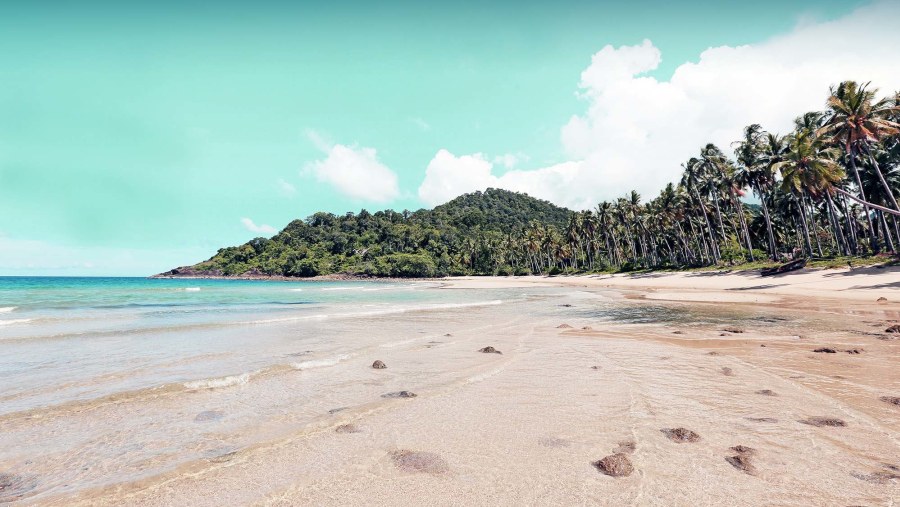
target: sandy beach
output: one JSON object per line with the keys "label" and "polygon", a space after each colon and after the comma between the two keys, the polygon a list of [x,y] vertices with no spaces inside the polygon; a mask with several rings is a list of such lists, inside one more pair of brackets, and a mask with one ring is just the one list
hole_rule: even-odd
{"label": "sandy beach", "polygon": [[[92,428],[90,445],[52,452],[80,458],[101,447],[173,447],[166,452],[203,456],[157,468],[160,457],[116,465],[135,470],[126,480],[102,480],[117,471],[81,460],[82,472],[49,460],[7,477],[6,500],[46,505],[666,505],[894,505],[900,495],[900,334],[886,331],[900,321],[900,268],[809,271],[767,278],[745,273],[687,273],[574,277],[455,278],[427,290],[497,295],[497,303],[360,318],[340,329],[342,335],[359,337],[350,351],[329,351],[331,362],[314,355],[301,368],[275,371],[215,388],[123,399],[0,418],[4,442],[62,438],[78,442],[78,428]],[[89,486],[30,497],[28,490],[53,475]],[[169,425],[204,438],[185,444],[141,437]],[[20,461],[3,463],[11,473],[25,469],[25,447]],[[137,419],[146,421],[119,435],[114,429]],[[386,369],[371,368],[374,360],[384,361]]]}

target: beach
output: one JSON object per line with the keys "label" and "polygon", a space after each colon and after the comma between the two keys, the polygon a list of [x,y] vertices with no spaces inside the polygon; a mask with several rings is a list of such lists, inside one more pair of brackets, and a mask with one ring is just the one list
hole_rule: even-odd
{"label": "beach", "polygon": [[[208,280],[109,281],[121,294],[146,294],[125,304],[64,303],[52,288],[35,288],[33,306],[6,302],[0,338],[8,387],[0,399],[0,501],[24,505],[685,505],[893,505],[900,496],[900,336],[887,330],[900,322],[900,267],[806,270],[765,278],[753,273],[696,272],[558,277],[462,277],[423,282],[227,282]],[[80,302],[96,289],[88,283],[78,289]]]}

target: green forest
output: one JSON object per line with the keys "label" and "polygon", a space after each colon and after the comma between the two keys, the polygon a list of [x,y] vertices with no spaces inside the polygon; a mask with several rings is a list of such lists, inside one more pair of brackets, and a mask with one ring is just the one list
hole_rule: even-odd
{"label": "green forest", "polygon": [[[303,220],[294,220],[272,238],[256,238],[240,246],[222,248],[209,260],[162,274],[169,276],[273,276],[306,277],[339,273],[387,277],[428,277],[471,274],[484,275],[545,274],[735,265],[764,260],[783,261],[801,257],[828,258],[896,254],[900,245],[900,205],[900,95],[881,96],[871,85],[847,81],[831,88],[825,99],[825,109],[799,114],[790,133],[776,134],[757,124],[746,126],[742,137],[727,147],[708,144],[683,164],[681,181],[668,184],[657,197],[647,200],[634,191],[618,199],[599,203],[595,209],[574,212],[524,194],[494,189],[464,195],[431,210],[346,213],[342,216],[319,212]],[[754,205],[744,202],[752,194]]]}

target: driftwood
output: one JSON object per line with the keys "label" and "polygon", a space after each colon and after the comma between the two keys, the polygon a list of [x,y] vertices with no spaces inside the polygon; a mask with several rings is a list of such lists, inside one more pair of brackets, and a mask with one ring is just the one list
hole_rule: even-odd
{"label": "driftwood", "polygon": [[761,276],[771,276],[803,268],[807,262],[807,258],[800,258],[802,259],[797,259],[777,267],[765,268],[761,270]]}

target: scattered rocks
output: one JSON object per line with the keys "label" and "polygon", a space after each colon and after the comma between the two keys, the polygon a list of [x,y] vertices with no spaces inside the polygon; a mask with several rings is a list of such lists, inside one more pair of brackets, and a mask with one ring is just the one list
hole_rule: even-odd
{"label": "scattered rocks", "polygon": [[756,470],[751,461],[750,455],[746,454],[737,454],[735,455],[726,457],[725,460],[737,469],[750,475],[756,475]]}
{"label": "scattered rocks", "polygon": [[408,391],[397,391],[399,392],[394,392],[383,394],[382,398],[396,399],[397,398],[413,398],[417,396],[415,393]]}
{"label": "scattered rocks", "polygon": [[556,327],[559,329],[570,329],[574,328],[570,325],[563,323]]}
{"label": "scattered rocks", "polygon": [[584,330],[589,331],[594,329],[590,326],[585,326],[580,329]]}
{"label": "scattered rocks", "polygon": [[745,417],[745,419],[751,421],[755,422],[770,423],[779,423],[778,419],[774,418],[766,417],[757,418],[753,417]]}
{"label": "scattered rocks", "polygon": [[730,333],[738,334],[746,332],[744,330],[739,328],[730,327],[728,328],[724,328],[723,331]]}
{"label": "scattered rocks", "polygon": [[709,351],[711,352],[707,352],[706,355],[713,356],[719,356],[720,354],[719,352],[713,351]]}
{"label": "scattered rocks", "polygon": [[217,410],[207,410],[209,411],[204,411],[197,414],[194,419],[195,422],[207,422],[219,420],[225,416],[225,412]]}
{"label": "scattered rocks", "polygon": [[601,367],[596,365],[591,367],[592,370],[601,370]]}
{"label": "scattered rocks", "polygon": [[725,337],[726,336],[731,336],[727,333],[723,332],[722,334],[721,332],[719,336]]}
{"label": "scattered rocks", "polygon": [[478,352],[485,353],[502,354],[502,352],[498,350],[491,346],[488,346],[478,350]]}
{"label": "scattered rocks", "polygon": [[726,376],[734,376],[734,373],[732,369],[728,367],[722,367],[721,369],[721,373]]}
{"label": "scattered rocks", "polygon": [[8,473],[0,473],[0,503],[4,504],[16,501],[28,496],[29,493],[37,487],[37,481],[35,477]]}
{"label": "scattered rocks", "polygon": [[328,412],[330,414],[334,414],[345,410],[349,407],[337,407],[339,408],[330,409]]}
{"label": "scattered rocks", "polygon": [[617,453],[605,457],[591,464],[606,475],[613,477],[619,477],[628,476],[633,473],[634,468],[630,460],[626,454],[622,453]]}
{"label": "scattered rocks", "polygon": [[391,458],[395,466],[403,471],[410,472],[436,474],[445,473],[449,471],[449,466],[445,460],[437,454],[429,452],[405,450],[399,450],[391,453]]}
{"label": "scattered rocks", "polygon": [[884,402],[895,405],[900,406],[900,397],[892,396],[881,396],[879,399]]}
{"label": "scattered rocks", "polygon": [[816,349],[812,352],[819,353],[827,353],[832,354],[836,353],[836,350],[832,348],[823,347],[821,348]]}
{"label": "scattered rocks", "polygon": [[561,307],[570,308],[574,306],[571,304],[565,303],[567,304],[563,304],[559,305]]}
{"label": "scattered rocks", "polygon": [[883,297],[879,297],[876,301],[878,303],[884,303],[888,302],[887,298]]}
{"label": "scattered rocks", "polygon": [[895,324],[888,327],[885,331],[885,332],[890,333],[900,333],[900,324]]}
{"label": "scattered rocks", "polygon": [[362,430],[357,426],[353,424],[343,424],[336,427],[335,430],[336,433],[348,434],[351,433],[360,433]]}
{"label": "scattered rocks", "polygon": [[854,355],[861,354],[863,351],[863,349],[849,349],[844,351],[846,352],[846,353]]}
{"label": "scattered rocks", "polygon": [[636,449],[636,442],[629,440],[627,441],[623,441],[618,443],[616,449],[612,452],[619,454],[633,454]]}
{"label": "scattered rocks", "polygon": [[380,360],[375,360],[377,361],[374,361],[371,367],[374,369],[385,369],[387,368],[384,362]]}
{"label": "scattered rocks", "polygon": [[767,396],[777,396],[777,394],[773,391],[769,389],[765,389],[763,390],[759,390],[755,392],[757,394]]}
{"label": "scattered rocks", "polygon": [[751,475],[755,475],[756,470],[751,462],[751,458],[755,453],[755,449],[742,445],[738,445],[730,448],[730,450],[735,452],[735,455],[725,457],[725,460],[737,469],[742,471]]}
{"label": "scattered rocks", "polygon": [[671,333],[675,334],[685,334],[682,332],[684,331],[676,330]]}
{"label": "scattered rocks", "polygon": [[846,423],[842,420],[835,418],[813,416],[797,422],[817,427],[845,427]]}
{"label": "scattered rocks", "polygon": [[688,429],[681,427],[677,428],[671,428],[661,429],[661,432],[672,441],[677,443],[696,442],[700,440],[700,436],[696,433]]}
{"label": "scattered rocks", "polygon": [[761,345],[759,346],[764,348],[768,346],[765,344],[759,344]]}

